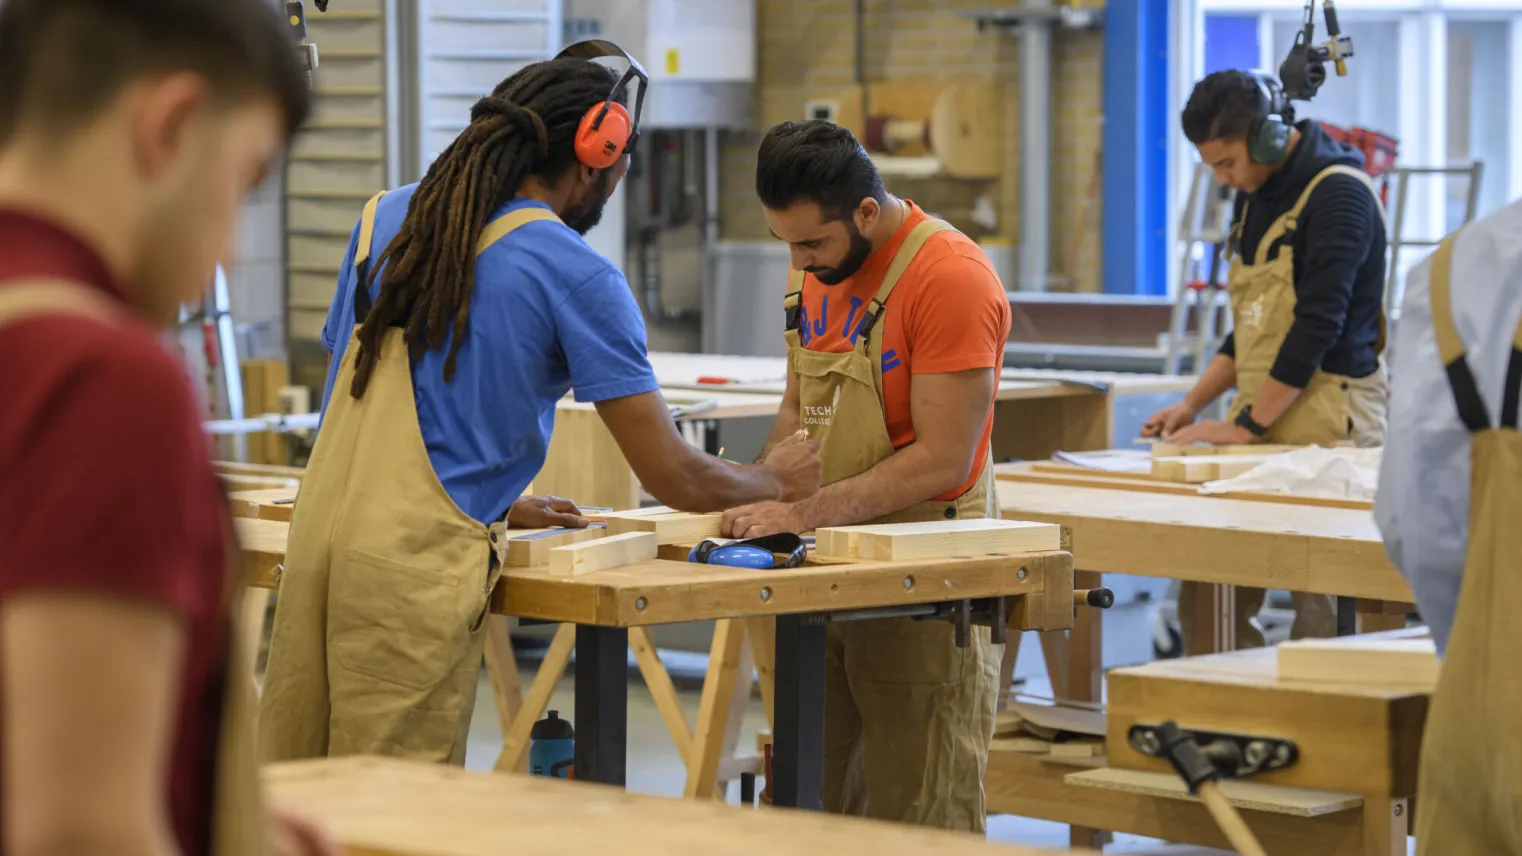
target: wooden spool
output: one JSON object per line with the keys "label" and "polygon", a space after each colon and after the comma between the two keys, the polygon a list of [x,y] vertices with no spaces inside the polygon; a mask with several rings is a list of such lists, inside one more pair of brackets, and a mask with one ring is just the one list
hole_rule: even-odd
{"label": "wooden spool", "polygon": [[1000,177],[1004,168],[1003,99],[999,86],[991,81],[972,78],[943,83],[884,82],[867,85],[867,108],[871,115],[863,116],[862,88],[856,85],[836,95],[836,123],[851,130],[873,154],[907,158],[935,158],[939,163],[936,173],[955,178],[988,180]]}

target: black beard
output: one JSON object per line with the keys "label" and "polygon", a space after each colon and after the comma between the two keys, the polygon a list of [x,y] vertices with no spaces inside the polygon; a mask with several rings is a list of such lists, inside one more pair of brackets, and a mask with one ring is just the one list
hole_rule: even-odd
{"label": "black beard", "polygon": [[581,203],[568,208],[561,217],[563,222],[582,236],[598,225],[611,194],[607,192],[608,180],[608,173],[604,170]]}
{"label": "black beard", "polygon": [[851,221],[846,221],[847,228],[850,233],[850,246],[846,255],[836,266],[824,268],[807,268],[806,271],[814,276],[817,281],[824,285],[837,285],[857,272],[870,256],[873,249],[871,241],[859,232]]}

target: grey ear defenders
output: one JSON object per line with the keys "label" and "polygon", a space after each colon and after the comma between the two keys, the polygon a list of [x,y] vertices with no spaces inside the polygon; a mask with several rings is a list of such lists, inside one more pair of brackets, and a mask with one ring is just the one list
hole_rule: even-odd
{"label": "grey ear defenders", "polygon": [[1292,126],[1282,119],[1287,104],[1282,88],[1277,81],[1266,75],[1253,73],[1252,77],[1260,93],[1260,116],[1251,124],[1246,141],[1249,158],[1254,162],[1265,165],[1276,165],[1284,161],[1289,145]]}

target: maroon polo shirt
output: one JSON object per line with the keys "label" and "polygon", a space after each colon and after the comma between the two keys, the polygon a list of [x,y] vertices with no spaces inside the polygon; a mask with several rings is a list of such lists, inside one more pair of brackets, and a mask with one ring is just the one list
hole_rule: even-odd
{"label": "maroon polo shirt", "polygon": [[[176,723],[172,724],[172,758],[164,788],[181,851],[189,856],[209,851],[212,792],[228,627],[224,605],[229,537],[223,496],[209,461],[209,445],[185,371],[149,325],[135,319],[101,258],[75,235],[29,214],[0,208],[0,293],[25,278],[65,279],[96,289],[123,303],[124,317],[114,322],[65,315],[33,316],[0,324],[0,519],[0,600],[41,592],[70,591],[153,604],[176,617],[187,633],[186,659],[181,667]],[[0,787],[26,787],[26,782],[4,781]]]}

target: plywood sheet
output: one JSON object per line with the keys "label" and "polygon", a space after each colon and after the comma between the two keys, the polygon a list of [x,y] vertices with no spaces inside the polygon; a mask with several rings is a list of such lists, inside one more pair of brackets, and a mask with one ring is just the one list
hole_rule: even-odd
{"label": "plywood sheet", "polygon": [[[1313,817],[1361,808],[1363,799],[1355,795],[1267,785],[1250,781],[1222,781],[1220,785],[1222,792],[1235,808],[1305,817]],[[1198,802],[1198,798],[1190,794],[1186,785],[1177,775],[1121,769],[1111,767],[1070,774],[1064,780],[1071,785],[1102,788],[1157,797]]]}

